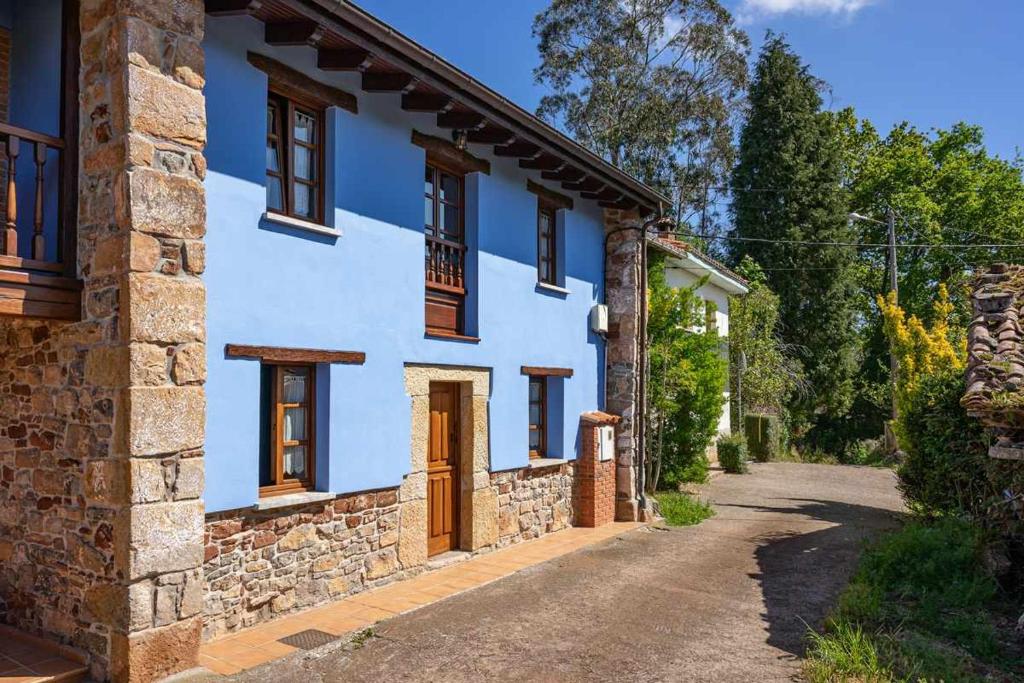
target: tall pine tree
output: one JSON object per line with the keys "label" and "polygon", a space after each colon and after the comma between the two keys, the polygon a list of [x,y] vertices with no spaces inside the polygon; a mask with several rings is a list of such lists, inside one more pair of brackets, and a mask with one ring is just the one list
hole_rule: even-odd
{"label": "tall pine tree", "polygon": [[[822,110],[821,84],[782,38],[770,34],[761,52],[750,89],[748,115],[740,137],[739,159],[732,176],[734,237],[826,243],[853,241],[845,195],[841,187],[841,148],[835,120]],[[843,417],[852,402],[859,353],[856,329],[856,253],[854,248],[736,240],[730,249],[736,263],[749,254],[765,271],[770,287],[780,299],[780,324],[783,340],[792,346],[803,365],[810,390],[794,398],[790,409],[798,428],[807,428]]]}

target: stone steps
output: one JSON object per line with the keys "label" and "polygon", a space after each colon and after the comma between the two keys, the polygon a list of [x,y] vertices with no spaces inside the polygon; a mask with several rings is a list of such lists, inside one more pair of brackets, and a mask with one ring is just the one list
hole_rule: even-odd
{"label": "stone steps", "polygon": [[48,641],[29,635],[6,626],[0,626],[0,683],[82,683],[88,679],[88,667],[84,662],[84,658],[69,649]]}

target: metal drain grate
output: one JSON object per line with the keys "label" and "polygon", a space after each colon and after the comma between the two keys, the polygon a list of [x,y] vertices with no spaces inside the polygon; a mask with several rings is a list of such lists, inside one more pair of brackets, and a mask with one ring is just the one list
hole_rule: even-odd
{"label": "metal drain grate", "polygon": [[278,642],[294,647],[306,650],[312,650],[337,640],[337,637],[329,633],[314,629],[308,629],[280,639]]}

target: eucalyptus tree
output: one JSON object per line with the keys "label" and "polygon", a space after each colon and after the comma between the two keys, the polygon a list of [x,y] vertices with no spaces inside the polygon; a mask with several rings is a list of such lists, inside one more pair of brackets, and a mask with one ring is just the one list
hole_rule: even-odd
{"label": "eucalyptus tree", "polygon": [[749,39],[718,0],[556,0],[535,18],[533,30],[539,42],[540,64],[535,70],[536,81],[552,91],[539,102],[538,115],[560,127],[604,158],[677,199],[676,212],[681,221],[710,214],[717,186],[723,185],[734,160],[734,123],[743,101],[748,75]]}

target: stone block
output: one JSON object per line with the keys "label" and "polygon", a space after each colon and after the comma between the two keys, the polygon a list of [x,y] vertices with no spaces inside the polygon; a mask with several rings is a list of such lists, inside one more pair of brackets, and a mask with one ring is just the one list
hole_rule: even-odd
{"label": "stone block", "polygon": [[289,531],[285,536],[281,538],[277,545],[279,552],[284,552],[302,549],[314,545],[317,540],[316,528],[311,524],[303,524]]}
{"label": "stone block", "polygon": [[131,477],[131,499],[133,503],[146,503],[157,502],[165,500],[168,494],[167,473],[162,463],[158,460],[133,459],[130,463]]}
{"label": "stone block", "polygon": [[134,386],[158,386],[167,384],[168,375],[167,371],[168,359],[166,349],[153,344],[137,343],[128,346],[128,373],[130,384]]}
{"label": "stone block", "polygon": [[203,492],[205,471],[203,458],[186,458],[180,460],[177,467],[177,473],[174,481],[173,496],[175,500],[195,499],[201,497]]}
{"label": "stone block", "polygon": [[129,365],[128,361],[129,353],[128,347],[122,346],[113,347],[105,346],[88,349],[85,359],[85,382],[97,387],[118,388],[127,385]]}
{"label": "stone block", "polygon": [[129,579],[193,569],[201,565],[204,553],[203,541],[204,529],[203,505],[200,500],[134,506],[130,511],[129,552],[127,574]]}
{"label": "stone block", "polygon": [[197,343],[191,343],[179,347],[173,357],[172,378],[176,384],[181,385],[206,381],[206,349],[205,344]]}
{"label": "stone block", "polygon": [[199,616],[164,627],[151,629],[129,635],[115,632],[111,635],[110,652],[110,678],[117,683],[150,683],[197,666],[203,621]]}
{"label": "stone block", "polygon": [[402,503],[400,507],[400,527],[398,549],[398,558],[403,568],[407,569],[423,565],[427,559],[427,506],[425,498]]}
{"label": "stone block", "polygon": [[370,555],[365,559],[366,576],[367,580],[374,580],[386,577],[396,572],[399,567],[398,557],[393,548],[387,548]]}
{"label": "stone block", "polygon": [[126,289],[127,305],[122,306],[129,339],[136,342],[178,343],[201,342],[205,340],[205,290],[200,280],[188,278],[173,278],[154,273],[136,273],[130,275]]}
{"label": "stone block", "polygon": [[472,492],[472,532],[470,540],[471,544],[470,550],[475,550],[495,544],[498,539],[499,520],[496,491],[489,487],[476,490]]}
{"label": "stone block", "polygon": [[87,500],[91,504],[107,505],[113,506],[122,504],[128,500],[129,482],[129,473],[128,462],[124,460],[104,459],[92,459],[85,464],[84,493]]}
{"label": "stone block", "polygon": [[[132,131],[141,133],[157,139],[167,140],[198,149],[202,149],[206,141],[206,126],[205,101],[201,91],[178,83],[142,66],[131,64],[128,68],[128,114]],[[127,29],[132,32],[132,23]]]}
{"label": "stone block", "polygon": [[126,390],[128,403],[127,440],[129,451],[132,455],[142,456],[175,453],[180,451],[201,448],[204,442],[205,410],[205,395],[202,387],[133,387]]}
{"label": "stone block", "polygon": [[150,234],[183,239],[200,239],[205,235],[206,205],[203,186],[199,180],[186,176],[172,174],[150,168],[138,168],[130,172],[128,182],[130,206],[125,207],[132,229]]}

